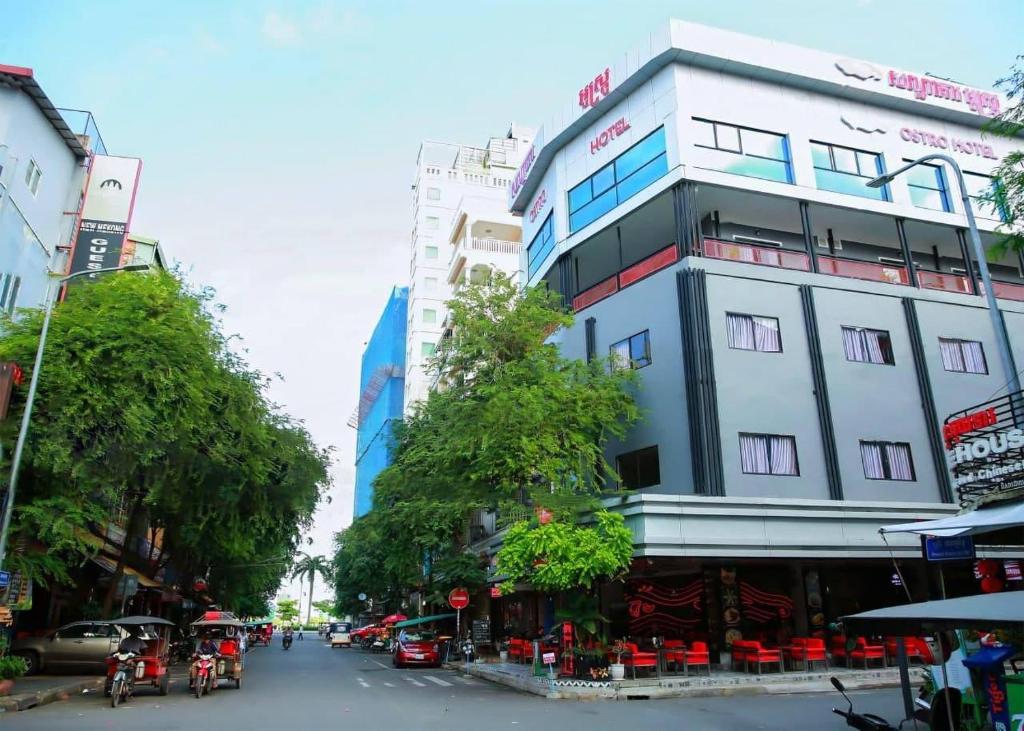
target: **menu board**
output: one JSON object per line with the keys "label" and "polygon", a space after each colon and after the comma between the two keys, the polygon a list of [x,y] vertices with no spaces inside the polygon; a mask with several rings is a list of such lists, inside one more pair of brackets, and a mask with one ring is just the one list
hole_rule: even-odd
{"label": "menu board", "polygon": [[472,621],[472,637],[473,641],[476,646],[487,645],[491,645],[491,627],[489,617],[482,619],[476,619]]}

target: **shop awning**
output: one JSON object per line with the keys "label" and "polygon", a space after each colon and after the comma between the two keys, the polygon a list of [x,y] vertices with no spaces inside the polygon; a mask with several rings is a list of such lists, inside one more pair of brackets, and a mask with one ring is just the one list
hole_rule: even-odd
{"label": "shop awning", "polygon": [[[136,577],[139,585],[148,588],[161,588],[161,583],[154,580],[135,570],[128,566],[123,566],[123,574]],[[116,573],[116,563],[111,559],[102,555],[93,556],[91,560],[111,574]]]}
{"label": "shop awning", "polygon": [[1009,504],[984,506],[972,511],[945,518],[886,526],[880,529],[880,533],[909,533],[945,537],[981,534],[1014,527],[1024,527],[1024,501]]}
{"label": "shop awning", "polygon": [[434,615],[412,619],[401,621],[394,625],[395,628],[399,628],[410,627],[432,622],[455,618],[457,614],[453,613]]}
{"label": "shop awning", "polygon": [[1015,627],[1024,624],[1024,592],[1013,591],[915,603],[864,612],[841,618],[848,634],[875,634],[914,635],[924,631],[963,629],[991,629],[1003,627]]}

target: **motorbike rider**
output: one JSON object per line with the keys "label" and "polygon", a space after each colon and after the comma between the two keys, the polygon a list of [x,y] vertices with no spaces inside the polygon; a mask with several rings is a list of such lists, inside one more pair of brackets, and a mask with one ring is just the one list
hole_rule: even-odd
{"label": "motorbike rider", "polygon": [[120,641],[116,652],[122,654],[132,653],[136,655],[143,655],[145,650],[145,641],[141,638],[142,627],[127,627],[127,636]]}
{"label": "motorbike rider", "polygon": [[[202,633],[200,643],[196,650],[194,657],[194,661],[190,668],[190,686],[191,688],[198,671],[199,655],[209,655],[215,658],[219,657],[218,647],[210,637],[208,633]],[[214,681],[211,687],[215,687],[216,683],[216,662],[214,662],[210,679]]]}
{"label": "motorbike rider", "polygon": [[290,644],[293,640],[294,630],[289,626],[283,630],[283,634],[282,641],[284,645]]}

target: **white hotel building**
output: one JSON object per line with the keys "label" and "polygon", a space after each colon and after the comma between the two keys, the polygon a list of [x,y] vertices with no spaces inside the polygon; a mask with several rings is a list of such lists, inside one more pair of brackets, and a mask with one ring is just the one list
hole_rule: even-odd
{"label": "white hotel building", "polygon": [[[632,492],[611,502],[635,531],[637,556],[630,581],[607,588],[604,608],[618,631],[704,637],[720,650],[737,637],[816,632],[845,612],[902,600],[878,526],[946,515],[957,510],[938,429],[946,415],[997,395],[1007,382],[965,237],[966,220],[951,170],[922,166],[878,190],[864,183],[928,152],[945,152],[961,162],[973,197],[985,193],[993,166],[1020,143],[985,136],[980,126],[1008,102],[998,94],[903,70],[673,20],[632,51],[567,91],[564,107],[542,128],[509,190],[510,209],[523,216],[523,266],[529,285],[545,282],[576,310],[576,325],[554,336],[568,357],[624,357],[640,374],[638,400],[647,417],[607,454]],[[990,265],[1017,363],[1024,366],[1024,276],[1016,253]],[[492,621],[535,626],[549,619],[551,603],[521,591],[491,604]],[[937,573],[922,562],[915,538],[890,541],[916,596],[936,590]],[[995,241],[1000,212],[972,199],[986,246]],[[950,594],[978,590],[967,563],[945,573]]]}
{"label": "white hotel building", "polygon": [[446,328],[446,303],[463,282],[485,278],[493,268],[514,275],[519,269],[521,249],[521,231],[518,218],[509,213],[506,202],[510,182],[532,140],[532,131],[513,124],[505,136],[491,138],[485,147],[426,141],[420,147],[413,190],[413,224],[411,247],[404,407],[406,411],[426,396],[433,384],[432,376],[424,370]]}

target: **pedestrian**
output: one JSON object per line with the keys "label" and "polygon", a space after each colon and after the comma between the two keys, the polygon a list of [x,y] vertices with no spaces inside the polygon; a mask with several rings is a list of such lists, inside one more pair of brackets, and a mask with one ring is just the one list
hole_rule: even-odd
{"label": "pedestrian", "polygon": [[298,638],[300,641],[303,640],[303,627],[301,626],[300,625],[298,634]]}

